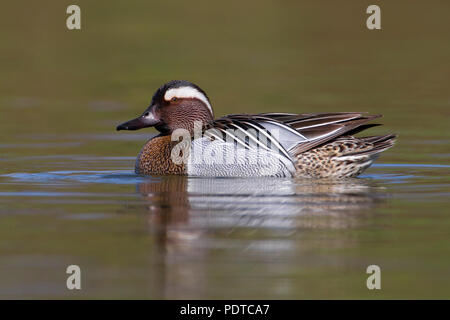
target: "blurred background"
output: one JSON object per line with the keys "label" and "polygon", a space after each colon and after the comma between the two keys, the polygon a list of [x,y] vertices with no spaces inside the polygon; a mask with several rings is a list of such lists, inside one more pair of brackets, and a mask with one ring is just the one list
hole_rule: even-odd
{"label": "blurred background", "polygon": [[[14,1],[5,2],[0,13],[0,297],[39,298],[105,297],[126,298],[449,298],[450,238],[448,234],[449,156],[450,74],[449,1],[204,1]],[[367,176],[347,184],[314,186],[283,181],[283,187],[249,191],[238,182],[220,185],[248,204],[243,206],[235,197],[214,199],[220,192],[209,194],[215,181],[175,180],[165,177],[144,178],[133,176],[134,158],[154,130],[115,133],[115,126],[140,114],[147,107],[156,88],[171,79],[185,79],[197,84],[208,93],[217,117],[228,113],[361,111],[385,115],[369,134],[399,133],[398,144],[379,159],[380,165],[368,171]],[[375,294],[365,288],[365,267],[375,261],[387,268],[383,289]],[[87,278],[80,293],[65,290],[66,265],[79,263]],[[381,6],[381,30],[366,29],[366,8],[372,3]],[[73,3],[81,7],[81,30],[66,29],[66,7]],[[254,204],[257,220],[248,218],[249,202]],[[274,214],[285,214],[284,219],[272,221]],[[256,194],[268,198],[269,203],[251,196]]]}

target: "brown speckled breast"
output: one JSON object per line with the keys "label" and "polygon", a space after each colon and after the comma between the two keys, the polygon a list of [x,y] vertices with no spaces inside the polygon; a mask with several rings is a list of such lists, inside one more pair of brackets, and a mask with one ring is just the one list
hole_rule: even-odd
{"label": "brown speckled breast", "polygon": [[163,136],[157,136],[149,140],[142,148],[136,160],[135,171],[138,174],[144,174],[148,175],[155,174],[175,174],[182,175],[186,174],[186,169],[184,164],[176,164],[171,161],[171,153],[172,147],[177,143],[171,141],[171,135],[165,135]]}

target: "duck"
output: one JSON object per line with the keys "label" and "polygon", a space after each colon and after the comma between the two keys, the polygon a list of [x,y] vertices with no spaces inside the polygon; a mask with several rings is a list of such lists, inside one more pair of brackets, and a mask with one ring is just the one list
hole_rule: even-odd
{"label": "duck", "polygon": [[336,179],[356,177],[366,170],[378,157],[380,153],[394,146],[397,134],[388,134],[376,136],[357,137],[353,135],[367,129],[381,124],[368,123],[380,117],[362,112],[308,113],[287,113],[231,114],[215,119],[211,102],[207,94],[197,84],[184,80],[173,80],[166,83],[156,90],[149,105],[140,116],[117,126],[116,130],[138,130],[143,128],[154,127],[159,133],[147,141],[138,154],[135,164],[135,173],[141,175],[179,175],[207,177],[262,177],[327,178]]}

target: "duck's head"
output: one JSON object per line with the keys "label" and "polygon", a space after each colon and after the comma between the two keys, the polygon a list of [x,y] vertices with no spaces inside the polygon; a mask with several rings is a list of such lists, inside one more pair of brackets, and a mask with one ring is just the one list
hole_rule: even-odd
{"label": "duck's head", "polygon": [[154,127],[159,131],[165,134],[169,134],[176,129],[180,128],[192,131],[194,127],[194,123],[197,121],[204,123],[213,120],[213,111],[209,99],[204,91],[196,85],[190,82],[182,80],[175,80],[167,83],[160,87],[155,93],[149,106],[141,116],[117,126],[117,130],[136,130],[148,127]]}

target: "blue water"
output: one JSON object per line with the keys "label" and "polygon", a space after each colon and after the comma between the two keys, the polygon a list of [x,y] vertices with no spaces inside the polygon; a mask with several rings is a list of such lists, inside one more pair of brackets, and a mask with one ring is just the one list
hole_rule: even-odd
{"label": "blue water", "polygon": [[[133,171],[127,170],[91,170],[65,170],[63,171],[57,171],[30,173],[26,172],[11,173],[0,175],[0,177],[6,178],[10,178],[9,183],[16,182],[31,182],[35,183],[42,182],[51,183],[68,181],[73,181],[87,183],[127,184],[134,184],[150,180],[150,177],[136,175]],[[419,178],[419,175],[410,175],[391,173],[365,173],[358,177],[361,179],[388,180],[389,183],[400,183],[405,182],[409,179]],[[450,165],[428,164],[374,164],[371,168],[402,168],[406,169],[423,168],[450,168]],[[0,193],[0,195],[8,195],[8,193]],[[4,181],[1,183],[8,183],[8,180]],[[116,158],[120,160],[125,160],[122,158]],[[108,160],[114,160],[109,157]]]}

